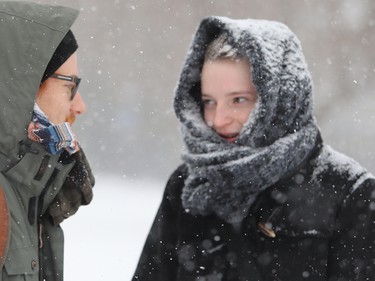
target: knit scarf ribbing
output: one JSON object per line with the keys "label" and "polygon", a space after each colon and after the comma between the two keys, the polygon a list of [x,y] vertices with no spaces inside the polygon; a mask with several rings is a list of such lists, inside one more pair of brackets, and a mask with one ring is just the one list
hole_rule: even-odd
{"label": "knit scarf ribbing", "polygon": [[28,137],[32,140],[39,143],[43,144],[48,152],[52,154],[56,154],[61,153],[64,149],[71,155],[77,152],[79,148],[77,141],[69,123],[65,122],[57,125],[55,125],[50,122],[45,114],[35,102],[33,113],[32,116],[32,120],[28,127]]}
{"label": "knit scarf ribbing", "polygon": [[[213,213],[230,223],[238,223],[245,217],[258,194],[295,170],[312,152],[316,144],[319,131],[314,122],[294,133],[279,139],[272,144],[262,148],[255,149],[230,143],[214,143],[200,137],[195,138],[185,130],[184,136],[185,142],[204,143],[204,146],[195,146],[194,153],[187,151],[183,154],[183,158],[189,169],[189,175],[185,182],[182,197],[182,202],[185,209],[194,214],[207,215]],[[212,147],[208,153],[203,147],[208,145]]]}

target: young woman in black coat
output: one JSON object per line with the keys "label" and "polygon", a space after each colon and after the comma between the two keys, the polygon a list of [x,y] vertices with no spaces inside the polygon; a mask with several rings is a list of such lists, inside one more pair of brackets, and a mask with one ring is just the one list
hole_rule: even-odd
{"label": "young woman in black coat", "polygon": [[176,113],[181,123],[185,149],[182,156],[184,162],[172,175],[167,184],[163,199],[142,252],[133,280],[192,281],[246,280],[251,281],[332,281],[375,280],[375,178],[353,160],[324,144],[312,111],[312,83],[298,39],[285,25],[276,22],[257,20],[235,20],[218,17],[208,17],[201,22],[187,56],[176,92],[174,104]]}

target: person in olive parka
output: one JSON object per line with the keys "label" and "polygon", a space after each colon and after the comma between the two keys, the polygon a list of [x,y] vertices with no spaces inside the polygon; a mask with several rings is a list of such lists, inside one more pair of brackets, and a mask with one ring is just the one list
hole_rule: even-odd
{"label": "person in olive parka", "polygon": [[0,244],[0,280],[59,281],[63,281],[63,257],[64,239],[60,223],[75,213],[81,205],[87,205],[92,199],[92,188],[94,184],[94,178],[85,156],[76,139],[71,127],[77,116],[86,112],[86,106],[78,90],[79,80],[78,76],[77,53],[78,44],[70,28],[78,15],[78,11],[70,8],[17,1],[0,1],[0,169]]}
{"label": "person in olive parka", "polygon": [[284,24],[272,21],[247,19],[235,20],[223,17],[206,17],[200,24],[190,47],[175,94],[174,108],[181,125],[185,149],[182,155],[183,163],[170,177],[159,209],[147,239],[132,280],[189,281],[247,280],[252,281],[330,281],[375,280],[375,223],[375,178],[353,160],[324,144],[312,111],[312,83],[298,39]]}

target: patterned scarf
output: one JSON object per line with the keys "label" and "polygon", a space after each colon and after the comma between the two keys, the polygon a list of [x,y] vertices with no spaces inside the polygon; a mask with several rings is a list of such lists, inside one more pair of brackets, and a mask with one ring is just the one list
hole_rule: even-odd
{"label": "patterned scarf", "polygon": [[76,138],[72,131],[70,124],[66,122],[56,125],[49,121],[45,114],[36,103],[35,103],[31,122],[28,127],[28,137],[32,140],[39,143],[43,144],[48,152],[52,154],[56,154],[61,153],[64,149],[71,155],[77,152],[79,149]]}

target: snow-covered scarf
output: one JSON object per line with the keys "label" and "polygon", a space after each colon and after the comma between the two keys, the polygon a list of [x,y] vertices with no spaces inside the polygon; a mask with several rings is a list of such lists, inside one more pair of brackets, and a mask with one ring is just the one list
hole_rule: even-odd
{"label": "snow-covered scarf", "polygon": [[57,125],[55,125],[50,122],[45,114],[35,102],[31,122],[28,127],[28,137],[32,140],[39,143],[43,144],[45,148],[49,153],[54,154],[61,153],[64,149],[71,155],[77,152],[79,148],[77,141],[69,123],[65,122]]}
{"label": "snow-covered scarf", "polygon": [[[183,155],[183,159],[189,168],[189,175],[186,181],[182,196],[182,200],[185,208],[204,215],[213,212],[226,221],[233,223],[241,221],[247,214],[250,207],[259,193],[275,183],[299,167],[302,162],[306,160],[315,146],[318,134],[317,128],[312,124],[297,132],[279,139],[269,146],[254,149],[250,147],[227,143],[220,143],[204,138],[197,138],[188,134],[184,134],[185,142],[195,142],[194,152],[188,151]],[[210,152],[205,148],[210,145]]]}
{"label": "snow-covered scarf", "polygon": [[[182,194],[182,204],[185,209],[195,214],[207,215],[213,213],[230,223],[239,223],[247,214],[256,197],[259,193],[295,171],[311,154],[317,144],[319,131],[312,113],[312,85],[299,42],[295,35],[283,24],[275,22],[259,20],[235,20],[219,17],[210,17],[203,20],[198,29],[189,51],[176,91],[174,107],[182,126],[182,132],[186,150],[182,156],[188,168],[189,173]],[[200,102],[200,73],[204,60],[205,49],[211,40],[224,32],[228,33],[233,40],[233,45],[241,49],[249,59],[252,67],[252,79],[259,95],[258,104],[242,129],[236,143],[229,143],[216,134],[203,120]]]}

